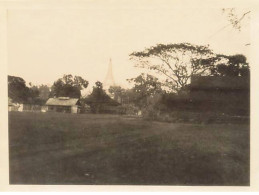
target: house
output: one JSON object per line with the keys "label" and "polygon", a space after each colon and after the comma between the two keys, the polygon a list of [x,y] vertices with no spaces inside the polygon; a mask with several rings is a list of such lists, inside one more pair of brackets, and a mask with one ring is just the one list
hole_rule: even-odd
{"label": "house", "polygon": [[48,113],[49,112],[56,112],[73,113],[80,113],[80,103],[78,98],[60,97],[56,98],[49,98],[46,103]]}
{"label": "house", "polygon": [[11,98],[8,98],[8,111],[17,111],[22,112],[23,110],[23,104],[16,103],[15,104]]}
{"label": "house", "polygon": [[15,103],[13,103],[12,99],[8,98],[8,111],[18,111],[18,108]]}
{"label": "house", "polygon": [[194,76],[191,78],[190,91],[190,100],[200,108],[205,108],[208,110],[215,110],[227,112],[245,113],[249,113],[250,97],[250,81],[249,77],[243,77],[239,76],[235,77],[221,76]]}

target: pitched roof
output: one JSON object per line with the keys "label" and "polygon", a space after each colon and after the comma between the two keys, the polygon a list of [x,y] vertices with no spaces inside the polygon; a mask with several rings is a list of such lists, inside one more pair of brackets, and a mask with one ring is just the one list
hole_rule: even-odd
{"label": "pitched roof", "polygon": [[49,98],[47,102],[46,101],[46,105],[50,105],[63,106],[69,106],[78,105],[78,100],[80,99],[76,98],[60,97],[58,98]]}
{"label": "pitched roof", "polygon": [[190,87],[193,89],[197,88],[202,89],[211,89],[215,88],[228,89],[249,89],[250,81],[249,82],[249,77],[242,77],[240,76],[236,77],[218,76],[193,76],[191,79],[191,83]]}

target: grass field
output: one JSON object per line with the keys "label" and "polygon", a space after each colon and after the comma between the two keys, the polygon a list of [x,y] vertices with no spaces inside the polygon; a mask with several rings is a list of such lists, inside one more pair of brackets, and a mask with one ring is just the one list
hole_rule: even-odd
{"label": "grass field", "polygon": [[85,114],[79,115],[56,113],[25,113],[9,112],[10,184],[123,184],[146,185],[249,185],[249,125],[217,124],[183,124],[165,123],[145,121],[138,118],[130,118],[112,115],[97,115]]}

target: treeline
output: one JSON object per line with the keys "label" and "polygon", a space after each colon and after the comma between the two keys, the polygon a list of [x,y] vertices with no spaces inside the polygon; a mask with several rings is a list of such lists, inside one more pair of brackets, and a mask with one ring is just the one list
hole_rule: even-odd
{"label": "treeline", "polygon": [[63,97],[80,98],[81,96],[81,90],[88,87],[88,81],[79,76],[73,76],[69,74],[70,75],[65,75],[61,78],[57,79],[57,81],[55,81],[51,87],[44,85],[43,84],[38,86],[34,85],[33,86],[30,82],[28,86],[27,86],[25,81],[24,79],[20,77],[10,76],[8,74],[8,97],[12,99],[12,101],[17,103],[34,104],[42,105],[46,103],[47,99],[51,97]]}
{"label": "treeline", "polygon": [[[134,86],[129,89],[125,89],[119,86],[112,86],[107,92],[104,90],[101,82],[97,81],[94,86],[91,94],[83,97],[81,91],[89,86],[89,81],[79,76],[65,75],[55,81],[51,87],[45,85],[35,86],[30,85],[26,86],[25,81],[18,77],[8,76],[8,92],[9,96],[13,101],[21,103],[44,104],[49,97],[60,97],[62,96],[74,98],[80,98],[82,106],[86,105],[90,105],[92,112],[97,113],[108,112],[112,110],[117,113],[135,113],[141,110],[143,114],[150,115],[158,115],[162,112],[169,111],[172,107],[174,101],[176,105],[181,100],[188,101],[188,96],[191,79],[194,76],[231,77],[244,77],[249,78],[250,72],[250,68],[245,55],[239,54],[230,56],[221,54],[216,54],[207,46],[201,46],[188,43],[181,43],[177,44],[161,44],[130,54],[130,58],[134,63],[135,67],[142,68],[149,71],[150,74],[143,73],[136,77],[127,80]],[[117,108],[113,109],[115,105]]]}
{"label": "treeline", "polygon": [[50,88],[46,85],[35,86],[30,83],[29,82],[29,86],[27,86],[25,81],[23,78],[14,76],[9,76],[8,74],[8,96],[13,102],[18,103],[36,104],[40,105],[45,104],[46,100],[49,98],[50,92]]}

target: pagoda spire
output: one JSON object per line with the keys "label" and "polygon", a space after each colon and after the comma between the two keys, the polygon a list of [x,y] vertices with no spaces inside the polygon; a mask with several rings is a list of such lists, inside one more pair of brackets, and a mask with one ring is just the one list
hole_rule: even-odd
{"label": "pagoda spire", "polygon": [[108,90],[110,87],[110,86],[114,86],[115,84],[114,78],[113,76],[112,63],[112,59],[110,58],[109,62],[108,69],[104,82],[104,89]]}

